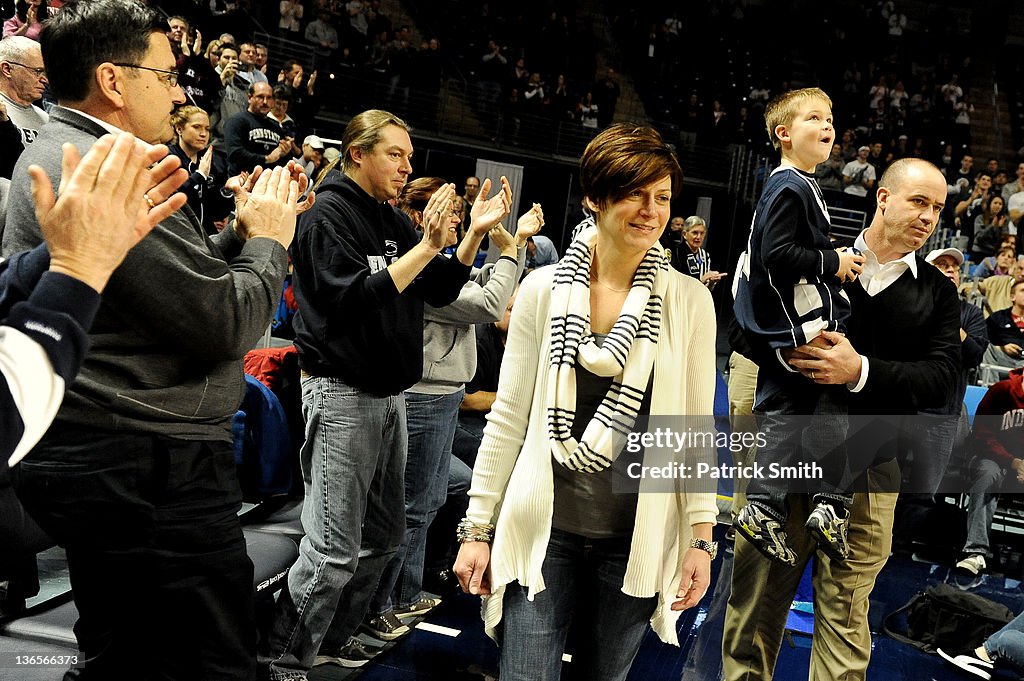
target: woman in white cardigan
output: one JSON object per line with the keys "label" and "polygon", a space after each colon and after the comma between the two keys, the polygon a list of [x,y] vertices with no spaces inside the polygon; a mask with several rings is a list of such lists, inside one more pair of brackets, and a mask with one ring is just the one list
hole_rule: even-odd
{"label": "woman in white cardigan", "polygon": [[[484,596],[483,617],[487,633],[501,642],[501,681],[558,680],[566,636],[575,614],[583,643],[572,655],[579,677],[599,681],[624,680],[649,622],[663,641],[678,644],[674,625],[680,611],[696,605],[708,589],[714,545],[710,540],[716,512],[714,491],[696,491],[678,482],[671,493],[649,491],[645,482],[639,494],[612,493],[612,476],[622,479],[623,434],[645,417],[711,415],[714,389],[715,316],[710,294],[699,282],[670,269],[658,241],[670,217],[670,201],[682,178],[675,156],[654,129],[617,123],[593,138],[581,159],[581,185],[597,226],[584,229],[558,264],[537,270],[523,281],[512,316],[497,394],[476,461],[467,517],[459,526],[460,552],[454,569],[464,590]],[[685,455],[713,458],[713,450],[703,449]]]}

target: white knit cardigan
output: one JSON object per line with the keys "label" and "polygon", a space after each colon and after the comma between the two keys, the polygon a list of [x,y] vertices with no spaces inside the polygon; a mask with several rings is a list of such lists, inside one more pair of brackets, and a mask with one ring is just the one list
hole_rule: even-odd
{"label": "white knit cardigan", "polygon": [[[523,282],[514,307],[498,387],[475,464],[467,516],[472,522],[496,524],[489,569],[492,594],[483,599],[482,614],[487,634],[493,638],[501,618],[504,586],[515,580],[528,589],[529,599],[545,589],[541,569],[550,535],[553,510],[553,459],[549,448],[545,411],[546,377],[550,346],[549,307],[555,265],[533,271]],[[716,319],[710,292],[700,282],[670,269],[655,365],[650,408],[651,416],[709,416],[713,413]],[[692,538],[692,524],[714,523],[717,513],[715,493],[644,493],[641,488],[629,557],[622,592],[633,597],[659,597],[650,625],[664,642],[679,645],[674,625],[680,613],[669,609],[680,583],[682,557]]]}

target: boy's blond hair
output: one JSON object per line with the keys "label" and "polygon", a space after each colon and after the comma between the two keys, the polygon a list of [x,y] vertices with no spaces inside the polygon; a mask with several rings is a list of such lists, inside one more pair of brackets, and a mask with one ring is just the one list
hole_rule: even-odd
{"label": "boy's blond hair", "polygon": [[830,109],[833,103],[830,98],[821,88],[813,87],[788,91],[772,99],[765,108],[765,118],[766,128],[773,147],[777,150],[781,150],[781,142],[775,134],[775,129],[781,125],[789,126],[796,114],[798,106],[805,101],[811,99],[819,99],[827,103]]}

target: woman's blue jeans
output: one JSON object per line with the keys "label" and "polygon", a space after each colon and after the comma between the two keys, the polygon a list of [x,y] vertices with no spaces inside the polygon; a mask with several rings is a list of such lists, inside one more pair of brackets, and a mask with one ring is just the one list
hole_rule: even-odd
{"label": "woman's blue jeans", "polygon": [[[563,652],[570,652],[576,678],[592,681],[620,681],[625,679],[639,648],[656,605],[657,597],[635,598],[621,592],[631,537],[592,540],[582,536],[553,528],[542,569],[546,589],[536,595],[532,602],[527,599],[527,589],[516,582],[507,585],[503,602],[501,638],[500,673],[501,681],[559,681]],[[565,651],[566,638],[575,619],[578,644],[577,650]]]}

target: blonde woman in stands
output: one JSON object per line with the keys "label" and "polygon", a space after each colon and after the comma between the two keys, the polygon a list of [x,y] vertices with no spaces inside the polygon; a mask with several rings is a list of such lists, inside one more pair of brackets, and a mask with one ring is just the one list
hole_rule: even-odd
{"label": "blonde woman in stands", "polygon": [[714,310],[709,292],[699,282],[670,268],[658,241],[669,219],[671,197],[680,188],[681,170],[673,152],[652,128],[617,123],[598,134],[588,145],[580,163],[585,204],[597,223],[582,230],[559,262],[528,274],[515,301],[497,394],[476,461],[467,517],[459,526],[461,549],[454,569],[464,590],[484,596],[483,617],[487,633],[497,640],[500,622],[501,681],[558,680],[567,633],[574,617],[586,643],[573,651],[573,667],[588,681],[624,680],[649,623],[665,642],[677,644],[675,624],[679,611],[697,605],[709,586],[710,564],[717,547],[710,540],[716,512],[713,493],[613,493],[612,478],[623,444],[606,425],[611,418],[628,430],[647,415],[711,414],[714,389]]}

